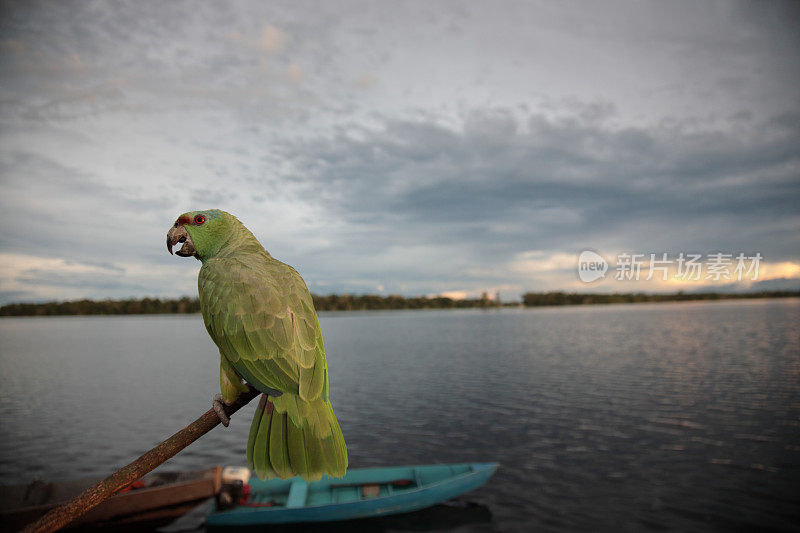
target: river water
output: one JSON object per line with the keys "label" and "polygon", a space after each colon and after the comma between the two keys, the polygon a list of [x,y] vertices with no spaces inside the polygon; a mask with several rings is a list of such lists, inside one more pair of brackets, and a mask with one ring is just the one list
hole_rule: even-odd
{"label": "river water", "polygon": [[[323,313],[320,317],[328,355],[332,400],[349,449],[351,467],[497,460],[502,465],[489,484],[448,506],[369,524],[370,529],[487,531],[670,530],[711,531],[742,528],[791,529],[800,521],[800,312],[800,299],[522,309]],[[107,475],[206,411],[218,386],[218,355],[198,316],[160,316],[7,318],[0,320],[0,484],[26,483],[35,476],[51,480]],[[242,465],[253,404],[234,416],[230,429],[219,427],[161,467],[165,470],[201,469],[215,464]]]}

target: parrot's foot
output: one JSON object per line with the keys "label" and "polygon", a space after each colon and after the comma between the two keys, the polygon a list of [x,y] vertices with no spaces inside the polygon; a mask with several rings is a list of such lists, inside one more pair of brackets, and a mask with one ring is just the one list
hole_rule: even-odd
{"label": "parrot's foot", "polygon": [[212,406],[214,410],[218,416],[222,424],[226,427],[229,427],[230,419],[224,410],[224,406],[231,405],[227,403],[221,394],[216,394],[212,400]]}

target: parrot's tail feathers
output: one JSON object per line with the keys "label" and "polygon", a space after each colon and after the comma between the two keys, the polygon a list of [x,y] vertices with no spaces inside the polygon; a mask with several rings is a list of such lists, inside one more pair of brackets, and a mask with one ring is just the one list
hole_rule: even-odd
{"label": "parrot's tail feathers", "polygon": [[307,480],[318,480],[324,475],[339,477],[345,474],[348,463],[346,446],[338,423],[329,402],[322,399],[307,402],[292,394],[285,393],[279,397],[270,397],[263,395],[255,413],[251,426],[247,449],[248,465],[262,479],[276,477],[286,479],[297,475]]}

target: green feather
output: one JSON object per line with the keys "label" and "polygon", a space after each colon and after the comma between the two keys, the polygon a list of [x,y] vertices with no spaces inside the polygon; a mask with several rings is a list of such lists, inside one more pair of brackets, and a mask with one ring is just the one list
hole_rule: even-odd
{"label": "green feather", "polygon": [[308,461],[305,449],[306,449],[304,434],[302,429],[293,423],[290,417],[287,427],[287,445],[290,465],[293,473],[302,476],[306,476],[309,474],[308,467]]}
{"label": "green feather", "polygon": [[273,412],[270,428],[269,445],[269,461],[273,469],[280,477],[285,478],[291,477],[293,474],[289,460],[287,446],[287,436],[286,431],[287,415],[276,412]]}
{"label": "green feather", "polygon": [[269,402],[267,402],[266,409],[260,420],[256,438],[254,443],[252,455],[254,460],[253,467],[259,477],[263,478],[277,476],[276,472],[272,469],[268,455],[270,435],[271,420],[275,412],[269,413]]}
{"label": "green feather", "polygon": [[308,461],[309,471],[315,473],[327,473],[326,462],[323,453],[320,439],[312,437],[306,439],[306,450]]}
{"label": "green feather", "polygon": [[267,400],[266,395],[262,395],[261,398],[260,403],[255,412],[252,420],[248,438],[246,453],[247,461],[250,468],[254,470],[254,456],[253,452],[258,434],[258,430],[264,413],[264,407]]}

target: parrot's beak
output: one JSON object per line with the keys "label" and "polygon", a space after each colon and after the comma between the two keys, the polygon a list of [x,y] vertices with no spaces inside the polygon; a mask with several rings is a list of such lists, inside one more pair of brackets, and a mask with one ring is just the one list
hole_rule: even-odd
{"label": "parrot's beak", "polygon": [[183,225],[176,222],[174,226],[168,231],[166,242],[168,251],[172,254],[172,247],[179,243],[183,243],[183,246],[175,253],[179,256],[184,257],[196,256],[196,252],[190,236]]}

